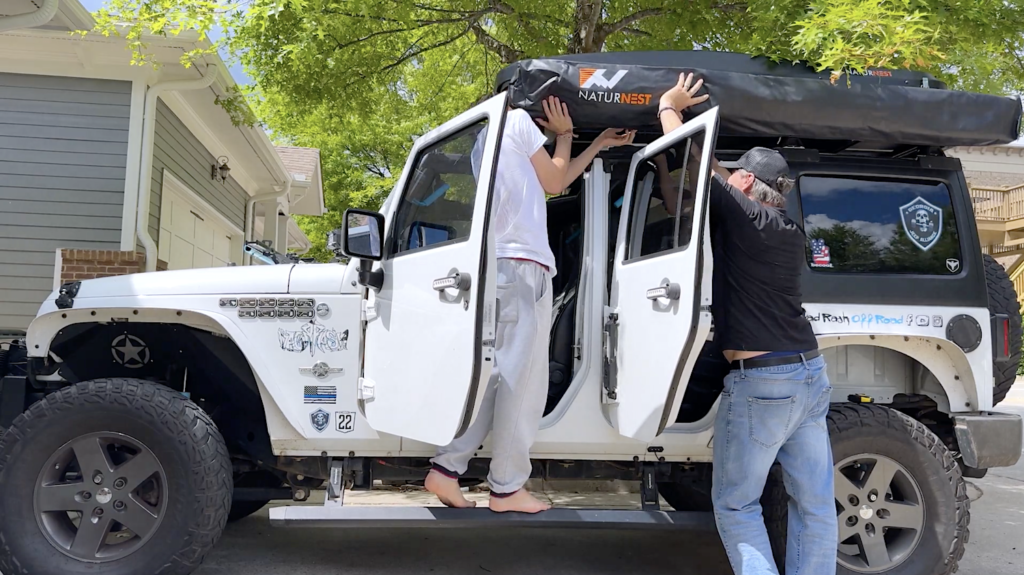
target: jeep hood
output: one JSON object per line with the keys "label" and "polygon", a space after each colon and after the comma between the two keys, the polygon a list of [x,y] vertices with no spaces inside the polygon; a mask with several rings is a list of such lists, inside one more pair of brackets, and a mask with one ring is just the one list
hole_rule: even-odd
{"label": "jeep hood", "polygon": [[256,265],[252,266],[207,268],[132,274],[120,276],[87,280],[83,280],[75,299],[105,297],[184,295],[200,295],[211,294],[234,295],[274,293],[288,293],[289,278],[294,265],[281,264],[277,265]]}

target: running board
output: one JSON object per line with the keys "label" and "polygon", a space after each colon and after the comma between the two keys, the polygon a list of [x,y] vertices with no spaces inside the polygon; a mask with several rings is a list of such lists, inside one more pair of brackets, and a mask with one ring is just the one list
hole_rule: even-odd
{"label": "running board", "polygon": [[277,527],[385,528],[406,527],[437,527],[472,528],[484,526],[613,529],[662,529],[715,530],[714,514],[708,512],[694,512],[556,508],[537,514],[509,513],[495,513],[486,508],[456,509],[441,507],[369,506],[348,505],[343,506],[291,505],[269,509],[271,525]]}

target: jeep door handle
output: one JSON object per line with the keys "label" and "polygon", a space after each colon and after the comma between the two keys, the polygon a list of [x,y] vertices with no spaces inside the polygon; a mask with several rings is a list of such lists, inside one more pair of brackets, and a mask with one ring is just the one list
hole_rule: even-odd
{"label": "jeep door handle", "polygon": [[462,292],[469,289],[471,285],[471,279],[469,274],[461,273],[456,271],[448,277],[437,279],[432,282],[432,288],[437,291],[443,291],[447,289],[457,289]]}
{"label": "jeep door handle", "polygon": [[662,298],[666,298],[670,300],[678,300],[680,296],[681,292],[679,284],[673,283],[667,283],[665,285],[647,290],[646,295],[647,299],[652,300],[657,300]]}

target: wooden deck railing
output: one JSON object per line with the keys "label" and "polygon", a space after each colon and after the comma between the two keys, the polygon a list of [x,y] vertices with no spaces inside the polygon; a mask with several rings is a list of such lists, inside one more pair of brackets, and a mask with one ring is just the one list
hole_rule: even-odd
{"label": "wooden deck railing", "polygon": [[1021,304],[1022,309],[1024,309],[1024,274],[1018,274],[1013,278],[1014,290],[1017,295],[1018,303]]}
{"label": "wooden deck railing", "polygon": [[976,218],[981,220],[996,221],[1005,221],[1024,218],[1024,185],[1008,189],[1001,189],[978,187],[971,187],[971,193]]}

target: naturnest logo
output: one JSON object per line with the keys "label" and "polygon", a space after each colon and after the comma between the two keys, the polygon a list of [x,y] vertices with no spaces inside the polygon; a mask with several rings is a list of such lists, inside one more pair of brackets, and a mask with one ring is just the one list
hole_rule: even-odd
{"label": "naturnest logo", "polygon": [[628,70],[610,71],[606,69],[586,68],[579,68],[579,90],[578,97],[585,100],[601,103],[636,105],[649,105],[652,99],[652,95],[648,93],[631,93],[613,91],[619,82],[627,75]]}

